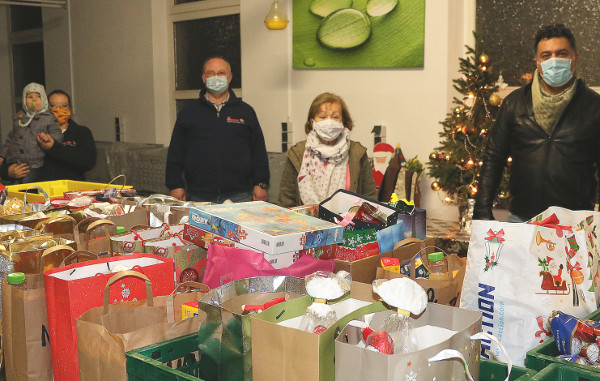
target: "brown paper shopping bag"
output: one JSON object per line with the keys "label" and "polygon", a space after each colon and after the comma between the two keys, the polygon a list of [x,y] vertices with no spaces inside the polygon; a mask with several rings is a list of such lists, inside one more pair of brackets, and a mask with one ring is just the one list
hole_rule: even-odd
{"label": "brown paper shopping bag", "polygon": [[56,237],[61,237],[70,240],[74,240],[74,233],[75,227],[77,223],[74,217],[70,215],[64,214],[60,214],[41,221],[35,226],[35,230],[38,230],[42,233],[52,233]]}
{"label": "brown paper shopping bag", "polygon": [[[170,296],[152,297],[152,285],[148,277],[136,271],[122,271],[111,277],[105,287],[104,306],[90,309],[77,319],[77,335],[79,359],[79,374],[81,380],[127,380],[125,352],[168,340],[198,331],[200,324],[207,316],[202,312],[193,318],[181,321],[181,304],[190,300],[197,300],[209,290],[205,285],[194,283],[187,283],[180,286],[193,288],[197,290],[186,294],[177,294],[175,289]],[[146,300],[109,305],[108,286],[126,276],[135,276],[146,282]]]}
{"label": "brown paper shopping bag", "polygon": [[[448,263],[449,275],[449,280],[433,280],[416,277],[415,272],[417,265],[415,262],[415,255],[411,253],[406,252],[404,256],[401,255],[397,257],[401,265],[410,260],[410,275],[408,277],[414,280],[427,292],[428,300],[430,302],[452,306],[458,306],[460,302],[460,296],[466,270],[465,262],[455,254],[447,255],[446,259]],[[408,276],[388,270],[379,267],[377,268],[376,279],[390,279]],[[418,253],[425,258],[427,254],[433,252],[434,246],[427,246]]]}
{"label": "brown paper shopping bag", "polygon": [[52,364],[48,328],[45,291],[42,271],[44,267],[45,259],[50,256],[66,252],[70,252],[74,250],[67,246],[55,246],[45,251],[42,255],[40,261],[40,268],[38,274],[26,274],[26,283],[18,285],[8,285],[6,278],[2,282],[2,336],[7,380],[52,380]]}
{"label": "brown paper shopping bag", "polygon": [[111,255],[110,246],[110,236],[116,234],[116,226],[113,221],[102,219],[95,217],[89,217],[80,221],[76,226],[74,231],[75,239],[78,249],[90,251],[103,257]]}
{"label": "brown paper shopping bag", "polygon": [[38,274],[28,276],[25,284],[19,286],[9,285],[5,278],[2,282],[2,336],[7,380],[52,380],[52,365],[50,347],[48,339],[45,295],[43,277]]}
{"label": "brown paper shopping bag", "polygon": [[357,282],[352,282],[350,294],[331,304],[337,314],[338,320],[335,324],[320,334],[306,332],[298,328],[302,317],[312,302],[312,298],[307,296],[287,301],[271,307],[263,312],[252,316],[251,320],[252,340],[252,372],[255,380],[266,381],[274,380],[312,381],[329,381],[334,379],[335,360],[335,338],[339,332],[349,321],[373,312],[382,311],[387,308],[381,302],[377,302],[372,290],[372,286]]}
{"label": "brown paper shopping bag", "polygon": [[[364,347],[362,340],[362,328],[352,323],[345,326],[335,342],[335,380],[343,381],[400,380],[466,380],[464,364],[459,361],[448,361],[430,362],[429,359],[445,349],[457,349],[466,360],[473,375],[478,374],[480,347],[469,338],[474,334],[481,331],[482,316],[480,312],[429,303],[425,311],[421,315],[411,317],[414,333],[417,338],[418,348],[415,352],[406,353],[384,354]],[[384,320],[393,311],[375,312],[369,325],[374,328],[381,326]]]}

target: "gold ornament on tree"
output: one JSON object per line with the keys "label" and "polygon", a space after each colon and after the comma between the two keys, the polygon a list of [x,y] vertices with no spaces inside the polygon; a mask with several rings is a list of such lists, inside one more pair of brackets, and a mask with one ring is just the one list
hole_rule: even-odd
{"label": "gold ornament on tree", "polygon": [[434,181],[431,185],[431,189],[434,191],[439,191],[441,188],[440,184],[438,183],[440,182]]}
{"label": "gold ornament on tree", "polygon": [[505,190],[501,190],[498,194],[498,198],[501,199],[507,199],[509,197],[510,193],[510,192]]}
{"label": "gold ornament on tree", "polygon": [[486,54],[481,54],[478,59],[480,64],[485,65],[489,63],[489,56]]}
{"label": "gold ornament on tree", "polygon": [[489,101],[490,105],[494,106],[498,106],[501,104],[502,100],[500,96],[496,94],[492,94],[491,96],[490,94]]}

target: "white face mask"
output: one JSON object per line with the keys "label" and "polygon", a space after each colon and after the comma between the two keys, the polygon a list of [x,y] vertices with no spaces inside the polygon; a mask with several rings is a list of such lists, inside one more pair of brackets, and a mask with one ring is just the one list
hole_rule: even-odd
{"label": "white face mask", "polygon": [[344,127],[343,123],[332,119],[326,119],[318,122],[313,120],[313,129],[322,140],[329,142],[337,139],[342,132],[345,127]]}

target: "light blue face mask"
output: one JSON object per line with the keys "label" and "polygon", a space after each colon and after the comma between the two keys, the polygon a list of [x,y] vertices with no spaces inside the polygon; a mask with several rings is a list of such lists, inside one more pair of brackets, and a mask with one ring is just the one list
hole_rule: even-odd
{"label": "light blue face mask", "polygon": [[227,76],[213,76],[206,79],[206,84],[207,90],[214,94],[220,94],[227,90],[228,86]]}
{"label": "light blue face mask", "polygon": [[542,73],[543,80],[549,85],[553,87],[560,87],[564,85],[571,79],[573,75],[571,71],[571,59],[553,57],[541,63]]}

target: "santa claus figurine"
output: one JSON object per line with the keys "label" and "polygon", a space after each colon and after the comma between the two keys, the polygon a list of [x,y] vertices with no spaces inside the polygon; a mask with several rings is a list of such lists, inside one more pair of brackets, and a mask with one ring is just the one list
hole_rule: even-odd
{"label": "santa claus figurine", "polygon": [[377,189],[379,189],[381,184],[387,167],[390,161],[394,154],[394,147],[388,143],[380,142],[375,145],[373,149],[373,160],[374,164],[373,175]]}

